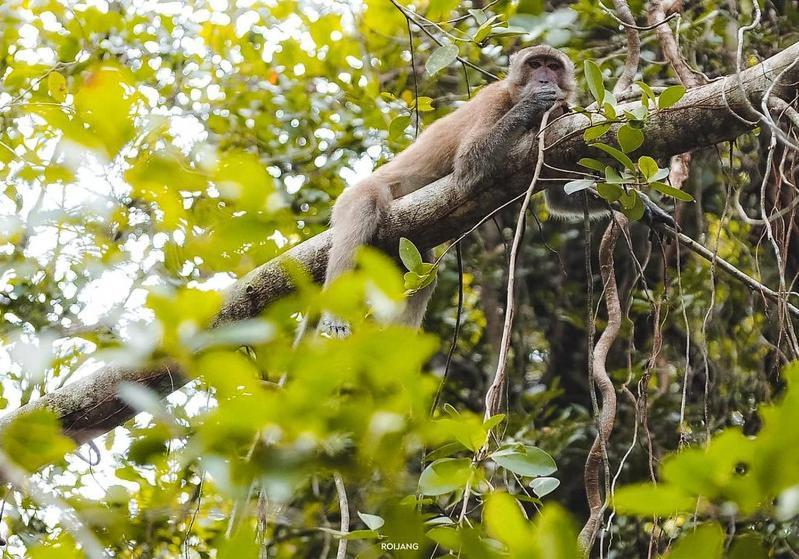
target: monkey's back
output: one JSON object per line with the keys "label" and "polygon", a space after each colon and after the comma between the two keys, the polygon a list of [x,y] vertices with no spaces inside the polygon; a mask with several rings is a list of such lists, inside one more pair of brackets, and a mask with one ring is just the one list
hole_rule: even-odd
{"label": "monkey's back", "polygon": [[372,178],[387,182],[391,187],[393,198],[403,196],[453,172],[453,164],[459,149],[472,135],[491,125],[513,106],[504,82],[500,81],[486,86],[471,100],[453,112],[430,125],[417,139],[414,143],[402,152],[391,162],[377,169]]}

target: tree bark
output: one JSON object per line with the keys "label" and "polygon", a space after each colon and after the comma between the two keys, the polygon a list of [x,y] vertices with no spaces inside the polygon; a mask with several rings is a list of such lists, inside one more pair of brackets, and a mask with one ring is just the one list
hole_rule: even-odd
{"label": "tree bark", "polygon": [[[743,93],[734,75],[688,91],[680,102],[668,109],[652,112],[644,128],[645,142],[637,153],[651,155],[664,161],[672,155],[734,139],[754,126],[735,116],[732,111],[750,120],[755,118],[747,112],[746,96],[759,108],[762,96],[781,72],[785,71],[772,94],[790,101],[796,93],[799,80],[799,65],[790,66],[799,58],[799,42],[774,56],[742,73]],[[456,185],[450,175],[395,201],[390,215],[380,230],[376,245],[394,252],[401,236],[410,237],[420,248],[427,249],[452,239],[468,230],[494,209],[514,198],[527,189],[535,164],[535,131],[531,131],[508,160],[505,172],[485,184]],[[59,417],[66,433],[79,443],[83,443],[121,424],[136,413],[117,396],[117,388],[121,382],[139,382],[165,396],[184,385],[186,381],[175,364],[160,364],[140,369],[105,368],[63,387],[0,418],[0,431],[21,415],[38,408],[47,407]],[[267,304],[292,291],[292,284],[282,265],[289,259],[299,262],[317,281],[323,278],[330,238],[329,231],[307,240],[242,277],[230,290],[214,324],[218,325],[257,317]],[[560,167],[572,167],[581,156],[600,158],[605,154],[583,142],[582,132],[589,124],[588,117],[580,114],[568,114],[554,121],[546,132],[546,163]],[[613,144],[615,127],[601,141]],[[638,103],[626,103],[629,108]]]}

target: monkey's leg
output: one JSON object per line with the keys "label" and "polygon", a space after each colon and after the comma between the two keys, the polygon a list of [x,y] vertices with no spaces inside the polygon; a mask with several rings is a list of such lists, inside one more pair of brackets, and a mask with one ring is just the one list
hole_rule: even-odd
{"label": "monkey's leg", "polygon": [[[428,304],[437,284],[437,278],[431,284],[421,289],[409,297],[406,303],[406,307],[400,319],[401,323],[417,329],[421,327],[422,322],[425,315]],[[428,262],[434,262],[433,252],[428,250],[425,254],[425,260]]]}
{"label": "monkey's leg", "polygon": [[[326,287],[344,272],[352,268],[354,264],[354,255],[357,248],[373,239],[381,221],[388,211],[392,198],[389,185],[374,180],[372,177],[345,190],[334,205],[331,218],[332,244],[329,252],[325,283]],[[347,337],[351,329],[349,323],[325,312],[320,320],[318,332],[334,337]]]}
{"label": "monkey's leg", "polygon": [[430,299],[435,289],[437,281],[433,281],[431,284],[419,290],[408,298],[405,309],[401,317],[400,322],[414,328],[420,328]]}

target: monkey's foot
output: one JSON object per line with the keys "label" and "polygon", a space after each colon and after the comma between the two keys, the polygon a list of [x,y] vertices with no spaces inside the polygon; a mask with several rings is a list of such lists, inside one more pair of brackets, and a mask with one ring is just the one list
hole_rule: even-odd
{"label": "monkey's foot", "polygon": [[320,320],[317,330],[320,334],[333,338],[345,338],[351,336],[351,328],[350,323],[328,313],[324,313]]}
{"label": "monkey's foot", "polygon": [[659,225],[665,225],[679,231],[679,228],[672,216],[659,207],[659,206],[647,198],[642,197],[645,209],[642,221],[652,228],[655,228]]}

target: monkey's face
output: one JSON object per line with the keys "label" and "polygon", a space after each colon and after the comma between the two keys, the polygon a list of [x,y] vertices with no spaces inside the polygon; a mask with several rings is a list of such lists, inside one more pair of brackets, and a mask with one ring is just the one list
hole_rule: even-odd
{"label": "monkey's face", "polygon": [[523,49],[511,56],[508,78],[511,96],[514,103],[518,102],[521,98],[539,93],[554,95],[557,100],[570,101],[574,88],[574,68],[572,62],[561,52],[556,49],[543,45]]}

